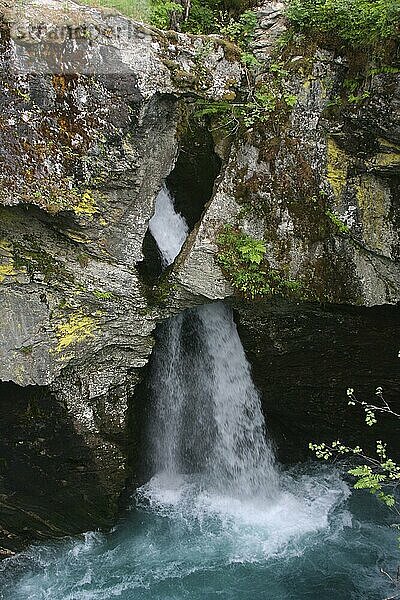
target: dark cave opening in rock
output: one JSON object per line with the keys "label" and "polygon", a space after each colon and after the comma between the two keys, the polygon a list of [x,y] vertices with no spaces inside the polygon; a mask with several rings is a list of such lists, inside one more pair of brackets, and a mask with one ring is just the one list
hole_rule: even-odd
{"label": "dark cave opening in rock", "polygon": [[[0,409],[2,417],[1,422],[4,426],[5,420],[10,426],[12,417],[16,418],[17,410],[23,407],[28,411],[28,407],[34,403],[40,402],[44,399],[50,400],[51,394],[46,386],[34,386],[36,385],[21,386],[11,381],[0,381]],[[9,414],[5,412],[5,406],[14,404],[16,408],[15,412]]]}
{"label": "dark cave opening in rock", "polygon": [[205,124],[201,127],[190,127],[183,139],[179,156],[175,167],[165,182],[175,198],[175,207],[185,218],[190,230],[192,230],[200,218],[206,204],[211,198],[215,181],[221,169],[221,160],[216,153],[212,136]]}
{"label": "dark cave opening in rock", "polygon": [[[174,168],[165,181],[165,185],[173,198],[175,211],[183,216],[188,226],[189,232],[193,230],[200,219],[205,207],[212,196],[215,181],[221,170],[221,160],[215,151],[214,142],[207,123],[195,123],[192,119],[181,139],[179,154]],[[149,229],[144,237],[143,248],[144,260],[137,264],[138,270],[144,282],[148,284],[154,283],[161,274],[163,269],[160,253],[153,236]]]}

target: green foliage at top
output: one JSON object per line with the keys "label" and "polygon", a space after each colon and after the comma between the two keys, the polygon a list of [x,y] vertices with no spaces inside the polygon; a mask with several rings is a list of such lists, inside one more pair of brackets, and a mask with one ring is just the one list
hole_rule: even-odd
{"label": "green foliage at top", "polygon": [[[171,24],[171,17],[174,13],[181,22],[180,26],[182,31],[197,34],[221,33],[236,42],[245,42],[255,25],[255,14],[248,10],[254,5],[254,0],[191,0],[189,14],[187,20],[183,22],[182,18],[185,10],[185,3],[180,0],[79,0],[83,4],[98,7],[114,8],[127,16],[147,22],[159,28],[168,29]],[[226,34],[222,30],[226,27]]]}
{"label": "green foliage at top", "polygon": [[215,10],[215,3],[211,0],[206,0],[202,1],[198,1],[194,2],[191,8],[187,22],[181,26],[184,31],[196,34],[204,34],[213,33],[216,31],[218,15],[218,11]]}
{"label": "green foliage at top", "polygon": [[[244,37],[247,31],[255,27],[248,22],[253,18],[248,14],[250,13],[255,16],[249,9],[255,4],[255,0],[191,0],[190,12],[187,22],[181,25],[183,31],[198,34],[206,34],[215,33],[224,35],[231,40],[231,36],[226,34],[223,30],[226,27],[237,25],[235,31],[232,31],[232,41],[238,42],[236,38]],[[153,0],[154,3],[163,3],[162,0]],[[243,12],[246,16],[241,16]]]}
{"label": "green foliage at top", "polygon": [[224,37],[237,44],[240,48],[244,49],[248,48],[253,38],[257,24],[257,16],[255,12],[251,10],[247,10],[237,19],[231,18],[221,27],[220,32]]}
{"label": "green foliage at top", "polygon": [[255,4],[255,0],[192,0],[188,3],[184,0],[79,0],[83,3],[92,6],[114,8],[128,16],[148,23],[160,29],[178,29],[184,32],[195,34],[219,34],[237,45],[241,50],[243,63],[250,68],[259,66],[259,62],[250,50],[250,44],[254,36],[257,20],[255,12],[249,9]]}
{"label": "green foliage at top", "polygon": [[341,41],[350,47],[361,48],[376,45],[391,39],[398,40],[400,36],[400,0],[290,0],[287,12],[287,17],[295,29],[306,32],[313,32],[324,36],[328,35]]}
{"label": "green foliage at top", "polygon": [[217,261],[229,279],[233,287],[247,298],[253,299],[257,297],[274,296],[272,295],[286,296],[299,293],[301,287],[300,283],[285,276],[285,274],[277,269],[271,269],[265,259],[266,247],[263,241],[254,238],[229,225],[225,225],[217,239],[219,250]]}
{"label": "green foliage at top", "polygon": [[158,28],[168,28],[169,24],[170,24],[171,14],[175,12],[177,14],[182,14],[184,9],[182,5],[176,2],[168,0],[164,0],[161,2],[154,2],[151,4],[149,13],[147,17],[151,24]]}

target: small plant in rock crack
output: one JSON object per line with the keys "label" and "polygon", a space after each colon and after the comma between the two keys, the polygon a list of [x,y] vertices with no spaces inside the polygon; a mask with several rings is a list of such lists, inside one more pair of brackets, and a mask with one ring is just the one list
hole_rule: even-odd
{"label": "small plant in rock crack", "polygon": [[302,285],[297,281],[289,278],[280,270],[271,268],[265,258],[266,250],[265,243],[246,234],[231,225],[224,225],[217,239],[219,250],[217,261],[221,268],[225,272],[233,287],[247,298],[266,297],[276,295],[285,296],[299,294]]}
{"label": "small plant in rock crack", "polygon": [[271,89],[264,85],[249,93],[247,100],[243,102],[232,102],[225,100],[217,102],[209,102],[202,100],[198,101],[197,106],[196,117],[202,117],[206,115],[219,118],[219,123],[215,129],[225,129],[228,135],[234,135],[242,128],[248,131],[258,124],[268,122],[277,111],[287,113],[291,110],[296,103],[297,99],[295,95],[279,90]]}
{"label": "small plant in rock crack", "polygon": [[329,210],[326,210],[325,213],[328,218],[331,222],[337,229],[339,232],[345,234],[350,232],[350,228],[349,227],[338,215],[333,212]]}

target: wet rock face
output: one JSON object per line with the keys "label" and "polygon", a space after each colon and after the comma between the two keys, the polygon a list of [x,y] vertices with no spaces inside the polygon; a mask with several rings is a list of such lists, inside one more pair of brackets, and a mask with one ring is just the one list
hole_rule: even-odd
{"label": "wet rock face", "polygon": [[229,223],[265,243],[267,268],[275,269],[299,284],[303,290],[303,298],[331,303],[371,306],[384,303],[394,304],[400,300],[399,225],[400,212],[399,193],[399,162],[398,127],[400,100],[400,77],[395,69],[377,70],[365,60],[361,66],[352,64],[352,57],[338,56],[331,50],[301,47],[288,48],[281,56],[270,60],[260,78],[275,97],[275,107],[266,121],[249,127],[235,140],[213,200],[199,227],[199,232],[176,271],[176,278],[183,286],[209,298],[219,298],[230,294],[214,257],[218,251],[216,240],[224,224]]}
{"label": "wet rock face", "polygon": [[[1,383],[0,388],[1,397],[0,408],[0,457],[0,476],[1,486],[0,509],[0,546],[14,551],[21,550],[26,544],[41,539],[68,534],[75,534],[93,527],[94,518],[103,527],[111,526],[116,500],[115,495],[110,493],[110,486],[116,485],[107,474],[99,470],[95,458],[84,437],[79,435],[74,427],[67,410],[46,388],[37,386],[21,387],[11,383]],[[122,471],[118,476],[123,479]]]}
{"label": "wet rock face", "polygon": [[275,443],[279,460],[285,463],[296,462],[308,457],[308,444],[334,441],[338,439],[350,445],[360,444],[373,453],[377,437],[385,440],[394,455],[400,452],[397,429],[392,419],[379,418],[379,427],[370,429],[366,425],[361,409],[347,406],[347,387],[354,388],[358,400],[375,403],[375,391],[378,386],[383,387],[385,397],[394,410],[398,410],[400,394],[400,368],[398,356],[398,343],[400,327],[400,315],[397,307],[360,308],[337,306],[297,305],[277,303],[235,303],[239,333],[251,365],[253,377],[261,395],[269,432]]}
{"label": "wet rock face", "polygon": [[[54,512],[71,513],[71,521],[63,524],[50,509],[42,533],[56,535],[106,525],[116,513],[117,501],[126,480],[126,423],[129,398],[153,347],[152,333],[163,310],[149,306],[144,283],[135,265],[143,259],[143,242],[158,190],[175,165],[189,104],[199,97],[215,99],[234,94],[242,76],[239,62],[215,39],[164,33],[133,22],[110,11],[104,12],[57,0],[25,3],[21,13],[18,4],[3,3],[1,28],[0,154],[2,161],[0,180],[0,383],[0,399],[5,413],[13,405],[12,382],[18,387],[18,405],[10,435],[4,437],[4,454],[12,456],[26,416],[31,393],[51,399],[38,413],[38,422],[30,421],[25,444],[33,452],[25,473],[48,472],[49,486],[58,487],[57,464],[68,462],[71,453],[82,467],[59,475],[69,490],[63,505],[60,491]],[[24,537],[22,511],[30,502],[17,481],[15,485],[21,514],[9,524],[16,533],[10,545],[17,547],[22,540],[34,538],[44,513],[32,503],[30,533]],[[11,462],[5,461],[0,493],[8,497],[12,486]],[[36,456],[35,436],[44,438],[43,449],[50,462],[41,464],[41,445]],[[33,26],[41,28],[42,42],[39,46],[29,37]],[[75,40],[57,38],[62,31],[73,31]],[[52,56],[57,58],[57,70],[52,72]],[[47,506],[41,495],[36,506]],[[7,532],[0,545],[7,547]],[[59,434],[53,440],[53,426]],[[2,527],[7,530],[7,517]]]}

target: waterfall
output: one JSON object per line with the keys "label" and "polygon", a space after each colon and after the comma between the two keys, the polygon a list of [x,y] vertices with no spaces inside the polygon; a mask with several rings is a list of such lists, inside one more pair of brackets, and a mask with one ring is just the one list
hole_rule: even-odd
{"label": "waterfall", "polygon": [[[180,474],[202,474],[202,484],[232,495],[249,496],[273,496],[278,486],[278,478],[272,449],[266,438],[265,426],[258,394],[252,381],[250,370],[230,309],[220,302],[190,310],[171,319],[162,326],[153,360],[151,379],[152,411],[149,439],[153,472],[176,476]],[[164,267],[172,263],[186,239],[188,228],[184,218],[175,211],[173,198],[164,184],[156,200],[155,213],[148,226],[158,246]]]}
{"label": "waterfall", "polygon": [[245,356],[230,309],[220,302],[193,309],[171,319],[162,326],[153,360],[151,377],[152,407],[151,424],[149,436],[154,471],[172,475],[200,473],[202,485],[232,495],[244,497],[271,496],[275,494],[278,484],[278,477],[270,444],[266,440],[265,427],[259,397],[251,378],[250,368]]}
{"label": "waterfall", "polygon": [[265,424],[259,396],[252,381],[250,367],[245,355],[233,318],[231,310],[221,303],[201,307],[197,312],[202,326],[202,333],[209,353],[210,363],[207,367],[207,376],[211,390],[213,413],[216,431],[211,469],[214,481],[242,495],[254,494],[273,495],[277,486],[277,476],[272,448],[266,440]]}
{"label": "waterfall", "polygon": [[183,216],[175,211],[173,197],[164,184],[156,199],[155,206],[155,212],[149,223],[149,230],[155,239],[161,255],[162,261],[162,266],[165,268],[173,263],[187,237],[189,229]]}

